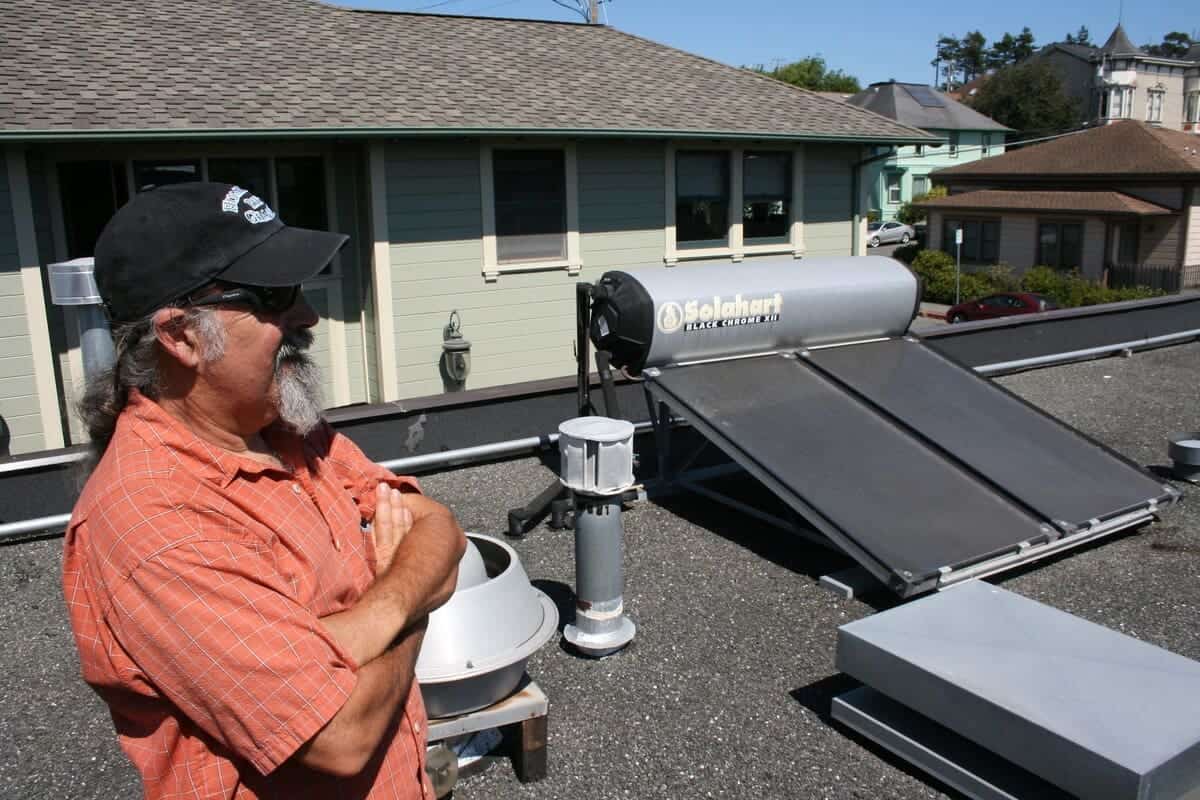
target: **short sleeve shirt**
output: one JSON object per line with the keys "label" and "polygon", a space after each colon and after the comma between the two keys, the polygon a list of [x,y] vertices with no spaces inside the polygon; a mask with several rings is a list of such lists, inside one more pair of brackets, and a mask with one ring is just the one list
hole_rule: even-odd
{"label": "short sleeve shirt", "polygon": [[364,523],[374,518],[375,487],[381,480],[403,490],[419,491],[414,480],[396,476],[371,462],[351,441],[324,425],[306,438],[270,429],[264,435],[287,468],[282,470],[205,443],[151,400],[133,392],[111,441],[75,507],[65,540],[64,591],[85,679],[109,705],[122,748],[141,773],[146,798],[389,798],[433,798],[425,772],[426,718],[417,682],[362,773],[339,779],[288,759],[338,713],[354,689],[358,667],[318,620],[351,607],[374,580],[374,549]]}

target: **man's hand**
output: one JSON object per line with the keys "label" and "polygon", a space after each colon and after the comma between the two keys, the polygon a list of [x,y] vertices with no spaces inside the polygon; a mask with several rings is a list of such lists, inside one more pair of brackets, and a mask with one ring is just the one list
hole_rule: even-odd
{"label": "man's hand", "polygon": [[459,562],[466,547],[466,537],[451,512],[444,506],[419,494],[399,494],[398,502],[389,489],[386,502],[378,503],[375,520],[377,549],[382,538],[389,562],[385,570],[377,550],[377,560],[381,561],[374,583],[352,607],[320,619],[327,630],[359,665],[367,664],[384,653],[397,636],[423,621],[428,614],[448,601],[455,589]]}
{"label": "man's hand", "polygon": [[376,576],[382,575],[387,571],[402,540],[412,527],[413,515],[403,504],[401,492],[381,482],[376,490],[376,511],[372,525],[376,562]]}
{"label": "man's hand", "polygon": [[408,618],[412,619],[424,617],[447,602],[455,590],[459,563],[466,548],[466,538],[451,511],[443,505],[422,494],[400,494],[400,501],[411,516],[411,532],[420,539],[420,545],[415,541],[410,543],[414,551],[419,552],[420,565],[412,570],[405,570]]}

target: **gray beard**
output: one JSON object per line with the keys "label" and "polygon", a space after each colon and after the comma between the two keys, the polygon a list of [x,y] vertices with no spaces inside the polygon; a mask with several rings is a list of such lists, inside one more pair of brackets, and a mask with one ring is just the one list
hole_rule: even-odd
{"label": "gray beard", "polygon": [[320,370],[305,350],[312,345],[313,335],[306,328],[287,334],[275,360],[275,375],[279,393],[279,421],[300,435],[305,436],[319,425],[324,405]]}

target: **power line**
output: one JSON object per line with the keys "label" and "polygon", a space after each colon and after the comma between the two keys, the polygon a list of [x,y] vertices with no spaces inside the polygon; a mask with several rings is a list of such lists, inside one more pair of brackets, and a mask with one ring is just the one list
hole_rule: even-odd
{"label": "power line", "polygon": [[412,11],[419,12],[435,8],[457,2],[461,2],[464,0],[438,0],[440,1],[428,5],[422,6],[412,9]]}

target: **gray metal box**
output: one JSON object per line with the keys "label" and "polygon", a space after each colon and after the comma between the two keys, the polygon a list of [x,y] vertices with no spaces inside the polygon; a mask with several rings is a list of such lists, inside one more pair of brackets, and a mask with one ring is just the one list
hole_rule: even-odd
{"label": "gray metal box", "polygon": [[1071,793],[1090,800],[1180,798],[1200,785],[1200,663],[1177,655],[980,581],[973,582],[840,627],[837,648],[837,667],[889,697]]}

